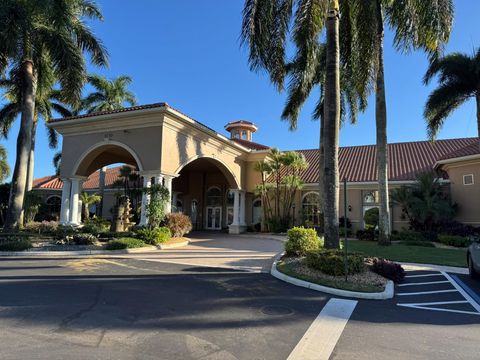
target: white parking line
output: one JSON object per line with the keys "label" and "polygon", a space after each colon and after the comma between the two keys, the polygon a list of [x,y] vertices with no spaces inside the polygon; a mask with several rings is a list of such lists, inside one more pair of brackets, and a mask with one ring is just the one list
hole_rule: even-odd
{"label": "white parking line", "polygon": [[[471,311],[458,310],[441,308],[437,308],[426,306],[421,305],[416,303],[412,304],[397,304],[398,306],[421,309],[435,311],[447,312],[458,313],[473,315],[480,315],[480,313]],[[424,303],[427,305],[433,304],[431,303]]]}
{"label": "white parking line", "polygon": [[452,279],[447,273],[442,271],[442,273],[462,295],[479,314],[480,314],[480,306],[469,294],[465,292],[463,288]]}
{"label": "white parking line", "polygon": [[428,282],[410,283],[402,284],[398,285],[399,287],[410,286],[427,285],[432,284],[436,284],[449,283],[449,281],[447,280],[443,281],[436,281]]}
{"label": "white parking line", "polygon": [[353,300],[347,300],[331,298],[313,322],[287,359],[288,360],[328,360],[336,345],[346,325],[358,302]]}
{"label": "white parking line", "polygon": [[455,289],[449,289],[447,290],[426,291],[420,292],[402,293],[397,293],[398,296],[405,296],[424,295],[429,294],[444,293],[457,292],[457,290]]}
{"label": "white parking line", "polygon": [[442,276],[442,274],[440,273],[437,273],[433,274],[424,274],[412,275],[408,275],[404,277],[406,278],[412,278],[425,277],[438,276]]}

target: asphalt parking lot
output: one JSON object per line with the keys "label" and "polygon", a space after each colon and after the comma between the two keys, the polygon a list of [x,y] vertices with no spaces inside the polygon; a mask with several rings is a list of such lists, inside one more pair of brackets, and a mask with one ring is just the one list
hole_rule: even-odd
{"label": "asphalt parking lot", "polygon": [[[319,315],[335,297],[284,283],[264,273],[245,272],[232,269],[147,261],[136,258],[102,258],[18,259],[6,258],[0,260],[0,359],[280,359],[287,359],[311,328]],[[388,301],[359,300],[334,346],[330,359],[479,359],[480,316],[474,314],[475,308],[444,276],[424,271],[409,272],[405,285],[396,288],[396,296]],[[478,284],[460,275],[462,281],[479,294]],[[404,304],[443,303],[410,307]],[[437,282],[433,284],[406,285],[424,282]],[[327,331],[317,336],[321,338],[331,334]],[[415,292],[424,294],[405,295]],[[455,290],[447,292],[432,291]]]}

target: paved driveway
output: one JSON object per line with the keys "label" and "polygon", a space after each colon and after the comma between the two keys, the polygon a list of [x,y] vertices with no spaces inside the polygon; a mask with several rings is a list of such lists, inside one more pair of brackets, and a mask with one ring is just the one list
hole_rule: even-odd
{"label": "paved driveway", "polygon": [[255,272],[269,272],[274,257],[284,249],[284,245],[281,241],[259,235],[240,235],[238,236],[215,232],[197,232],[189,235],[191,242],[188,246],[180,248],[160,251],[155,253],[149,252],[132,254],[128,256],[139,259],[188,265],[205,266],[244,270]]}

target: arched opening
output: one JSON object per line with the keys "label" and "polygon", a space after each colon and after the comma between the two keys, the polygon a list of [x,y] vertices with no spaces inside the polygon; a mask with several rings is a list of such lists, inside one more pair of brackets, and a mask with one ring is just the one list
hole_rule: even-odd
{"label": "arched opening", "polygon": [[[62,204],[63,209],[61,219],[62,223],[78,224],[91,221],[93,217],[114,223],[117,218],[119,218],[120,204],[125,205],[127,197],[130,206],[128,214],[132,215],[131,222],[139,224],[142,199],[143,180],[140,175],[142,168],[140,161],[136,154],[124,144],[118,143],[109,143],[94,146],[84,153],[75,164],[72,177],[66,177],[64,184],[64,195],[62,192]],[[101,200],[96,203],[91,195],[99,195]]]}
{"label": "arched opening", "polygon": [[234,176],[226,166],[221,162],[215,159],[206,157],[196,159],[181,167],[179,174],[172,182],[172,192],[182,199],[182,206],[183,212],[191,218],[194,229],[218,230],[225,229],[233,222],[233,198],[232,189],[238,189],[237,181]]}
{"label": "arched opening", "polygon": [[320,224],[320,218],[321,214],[320,209],[320,198],[318,192],[309,192],[303,196],[302,203],[302,211],[304,224],[308,226],[315,226]]}

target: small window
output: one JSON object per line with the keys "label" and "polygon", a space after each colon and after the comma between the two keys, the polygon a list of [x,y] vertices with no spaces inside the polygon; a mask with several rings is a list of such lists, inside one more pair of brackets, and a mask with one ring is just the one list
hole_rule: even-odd
{"label": "small window", "polygon": [[240,137],[240,135],[239,131],[234,131],[233,133],[233,137],[237,139],[241,138]]}
{"label": "small window", "polygon": [[247,140],[247,131],[245,130],[242,131],[242,136],[240,137],[244,140]]}
{"label": "small window", "polygon": [[466,185],[473,185],[474,183],[474,178],[473,174],[469,174],[467,175],[463,175],[463,184]]}

